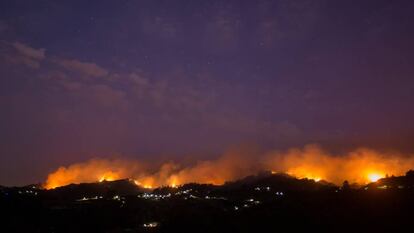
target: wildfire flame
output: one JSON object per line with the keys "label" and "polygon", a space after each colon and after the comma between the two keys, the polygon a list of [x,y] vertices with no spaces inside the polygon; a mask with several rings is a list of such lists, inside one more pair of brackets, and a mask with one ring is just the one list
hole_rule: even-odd
{"label": "wildfire flame", "polygon": [[294,148],[284,152],[271,152],[264,154],[251,154],[241,151],[232,151],[215,160],[205,161],[200,161],[190,166],[184,167],[176,163],[165,163],[158,167],[135,161],[123,160],[94,159],[83,163],[74,164],[67,167],[61,167],[49,175],[44,187],[50,189],[73,183],[99,182],[131,178],[135,184],[148,189],[163,186],[177,187],[183,184],[193,182],[220,185],[232,180],[242,178],[267,169],[273,173],[284,172],[296,177],[312,179],[316,181],[324,180],[341,185],[344,180],[351,182],[362,183],[374,182],[388,175],[402,175],[407,171],[414,168],[414,158],[397,154],[381,153],[375,150],[360,148],[343,155],[334,155],[326,152],[316,145],[309,145],[301,149]]}
{"label": "wildfire flame", "polygon": [[109,171],[105,173],[101,176],[100,175],[99,182],[108,181],[113,181],[119,179],[119,178],[118,174],[115,173],[111,171]]}
{"label": "wildfire flame", "polygon": [[370,173],[369,175],[368,173],[368,178],[371,182],[375,182],[384,177],[384,176],[377,173]]}

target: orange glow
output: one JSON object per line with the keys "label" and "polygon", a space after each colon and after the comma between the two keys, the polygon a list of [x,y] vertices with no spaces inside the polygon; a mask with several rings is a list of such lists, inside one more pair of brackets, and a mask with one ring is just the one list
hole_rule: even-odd
{"label": "orange glow", "polygon": [[305,179],[314,180],[316,182],[318,182],[323,179],[321,178],[318,176],[317,176],[310,174],[302,175],[298,175],[292,172],[289,172],[291,173],[287,173],[290,175],[300,179],[304,179],[305,177]]}
{"label": "orange glow", "polygon": [[268,170],[284,172],[300,178],[307,178],[316,180],[321,179],[340,185],[345,180],[351,183],[356,183],[363,184],[377,180],[383,177],[387,174],[397,176],[404,175],[406,171],[414,168],[414,157],[393,152],[391,153],[379,152],[371,149],[359,148],[348,153],[339,155],[330,154],[315,145],[309,145],[301,149],[294,148],[284,152],[274,152],[268,153],[265,157],[265,166]]}
{"label": "orange glow", "polygon": [[108,181],[113,181],[119,179],[119,176],[117,174],[110,171],[105,173],[101,176],[100,177],[99,182]]}
{"label": "orange glow", "polygon": [[146,189],[151,189],[156,186],[154,185],[155,181],[155,178],[150,176],[146,176],[148,177],[139,178],[135,181],[135,185],[136,183],[137,185],[142,187]]}
{"label": "orange glow", "polygon": [[135,185],[140,186],[141,186],[141,183],[139,181],[135,180],[134,181]]}
{"label": "orange glow", "polygon": [[49,175],[44,187],[50,189],[73,183],[83,183],[132,178],[136,185],[150,189],[163,186],[176,187],[188,183],[197,183],[221,185],[228,181],[239,179],[266,170],[273,174],[284,173],[300,178],[308,178],[316,181],[325,180],[340,185],[346,180],[351,183],[357,183],[364,184],[370,182],[374,182],[388,174],[397,176],[404,175],[406,171],[414,168],[414,156],[403,155],[396,153],[386,153],[364,148],[359,148],[348,153],[339,155],[329,154],[316,145],[308,145],[301,149],[295,148],[282,152],[278,151],[261,154],[251,154],[244,150],[228,152],[215,160],[198,161],[187,166],[172,162],[149,166],[144,166],[140,161],[122,160],[94,159],[86,162],[74,164],[67,167],[61,167]]}
{"label": "orange glow", "polygon": [[75,183],[80,183],[103,182],[104,180],[109,181],[126,178],[133,177],[128,174],[138,172],[142,168],[141,164],[136,162],[130,163],[129,161],[119,160],[92,159],[87,162],[83,163],[74,164],[67,167],[60,167],[54,172],[48,175],[46,183],[44,184],[44,188],[49,189],[54,189],[54,188]]}
{"label": "orange glow", "polygon": [[318,182],[322,179],[319,177],[308,177],[308,179],[311,179],[317,182]]}
{"label": "orange glow", "polygon": [[374,182],[378,181],[379,179],[383,178],[383,176],[377,173],[372,173],[368,174],[368,177],[369,181]]}
{"label": "orange glow", "polygon": [[154,187],[152,185],[148,184],[142,184],[142,183],[138,181],[134,181],[134,183],[138,186],[148,189],[152,189]]}
{"label": "orange glow", "polygon": [[173,188],[177,188],[177,186],[178,182],[179,184],[178,179],[176,176],[172,176],[170,179],[169,184],[169,186]]}
{"label": "orange glow", "polygon": [[148,189],[152,189],[152,185],[146,184],[144,184],[136,180],[134,180],[135,185]]}
{"label": "orange glow", "polygon": [[301,179],[304,178],[316,181],[317,182],[319,182],[322,178],[320,177],[323,177],[323,172],[319,169],[314,167],[300,166],[300,167],[289,169],[286,173],[290,175]]}

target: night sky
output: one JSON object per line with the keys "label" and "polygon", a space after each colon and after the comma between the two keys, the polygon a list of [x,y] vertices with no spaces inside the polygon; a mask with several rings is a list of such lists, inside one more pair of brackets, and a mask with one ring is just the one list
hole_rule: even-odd
{"label": "night sky", "polygon": [[193,0],[121,0],[54,1],[1,0],[0,5],[0,185],[20,185],[44,180],[47,174],[59,166],[86,160],[93,157],[120,156],[133,159],[176,158],[196,159],[217,157],[230,147],[249,144],[265,149],[281,149],[315,143],[331,150],[343,150],[363,146],[379,149],[393,149],[401,151],[414,151],[414,4],[411,0],[386,1],[380,0],[355,1],[309,0],[259,0],[255,1]]}

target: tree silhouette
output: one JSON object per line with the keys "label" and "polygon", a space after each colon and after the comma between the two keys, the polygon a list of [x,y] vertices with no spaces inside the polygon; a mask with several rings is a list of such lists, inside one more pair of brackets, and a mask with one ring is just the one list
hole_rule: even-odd
{"label": "tree silhouette", "polygon": [[406,172],[406,176],[409,177],[413,178],[414,176],[414,170],[410,170]]}
{"label": "tree silhouette", "polygon": [[350,188],[349,182],[346,180],[343,182],[342,189],[345,190],[349,190]]}

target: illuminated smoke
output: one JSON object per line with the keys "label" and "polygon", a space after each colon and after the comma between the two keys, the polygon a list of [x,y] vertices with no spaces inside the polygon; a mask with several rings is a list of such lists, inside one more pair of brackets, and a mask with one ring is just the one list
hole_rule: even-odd
{"label": "illuminated smoke", "polygon": [[265,168],[275,171],[285,172],[300,178],[308,178],[318,180],[322,179],[333,183],[340,184],[346,179],[350,182],[361,183],[373,182],[388,175],[404,175],[406,171],[414,168],[414,158],[396,153],[382,153],[371,149],[363,148],[359,148],[344,155],[336,155],[330,154],[322,150],[319,146],[313,145],[309,145],[301,149],[291,149],[286,152],[273,152],[266,155],[265,163]]}
{"label": "illuminated smoke", "polygon": [[233,151],[223,155],[223,156],[216,160],[208,161],[202,161],[197,163],[193,166],[188,167],[181,169],[171,177],[181,184],[193,182],[200,183],[216,184],[217,185],[223,184],[227,181],[229,181],[242,178],[248,175],[253,174],[259,171],[259,167],[257,163],[254,159],[245,153],[238,151]]}
{"label": "illuminated smoke", "polygon": [[67,167],[62,167],[58,168],[54,173],[49,174],[45,185],[43,186],[47,189],[50,189],[69,184],[74,183],[86,183],[90,182],[103,181],[105,180],[110,181],[120,179],[131,176],[137,172],[143,169],[142,163],[134,162],[132,163],[128,161],[124,160],[93,159],[86,162],[74,164]]}
{"label": "illuminated smoke", "polygon": [[260,155],[241,150],[233,151],[227,153],[215,160],[199,161],[189,166],[183,166],[178,163],[171,162],[165,163],[157,167],[151,166],[145,166],[143,162],[128,160],[94,159],[89,161],[60,168],[49,175],[44,187],[49,189],[73,183],[83,183],[130,178],[134,180],[136,184],[146,188],[153,188],[163,186],[170,186],[174,187],[187,183],[204,183],[220,185],[226,182],[252,175],[264,170],[278,172],[284,172],[296,177],[313,179],[317,181],[322,180],[340,184],[345,180],[351,182],[362,183],[373,182],[388,175],[402,175],[407,171],[414,168],[414,158],[396,153],[382,153],[371,149],[359,148],[346,154],[336,155],[328,153],[316,145],[308,145],[301,149],[295,148],[282,152],[278,151],[270,152]]}

